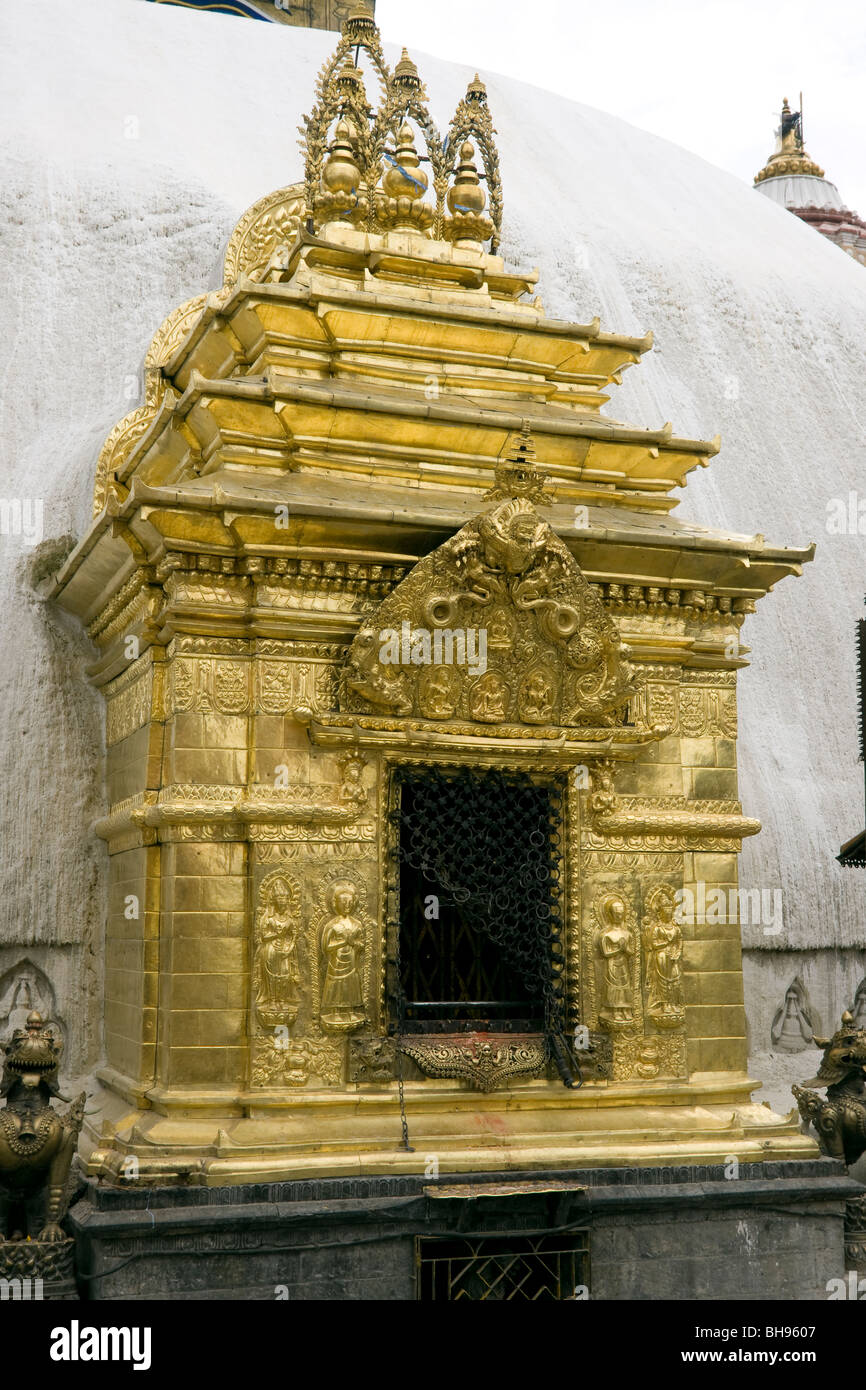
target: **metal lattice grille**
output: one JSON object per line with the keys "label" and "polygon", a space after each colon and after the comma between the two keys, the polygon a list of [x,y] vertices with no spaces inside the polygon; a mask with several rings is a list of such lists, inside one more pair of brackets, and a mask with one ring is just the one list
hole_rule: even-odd
{"label": "metal lattice grille", "polygon": [[399,904],[392,1017],[396,1033],[470,1031],[545,1033],[549,1052],[566,1086],[574,1085],[573,1065],[563,1034],[563,972],[560,869],[563,786],[561,779],[543,781],[524,773],[507,773],[498,769],[434,768],[399,770],[395,775],[392,808],[392,833]]}
{"label": "metal lattice grille", "polygon": [[582,1292],[588,1284],[588,1237],[586,1232],[573,1232],[566,1236],[517,1237],[513,1236],[473,1238],[424,1239],[418,1240],[418,1298],[423,1301],[510,1301],[569,1300],[586,1295]]}
{"label": "metal lattice grille", "polygon": [[395,813],[399,865],[401,982],[405,1020],[469,1018],[474,1024],[512,1022],[546,1031],[560,1019],[562,962],[558,853],[562,790],[558,783],[539,784],[525,774],[507,774],[497,770],[427,769],[398,774],[399,803]]}
{"label": "metal lattice grille", "polygon": [[401,897],[402,971],[406,1019],[413,1024],[428,1022],[432,1032],[434,1020],[447,1021],[495,1022],[506,1028],[513,1028],[521,1018],[543,1029],[543,1001],[534,997],[519,973],[508,964],[489,939],[471,926],[462,904],[437,896],[438,918],[425,917],[433,884],[413,882],[409,875]]}

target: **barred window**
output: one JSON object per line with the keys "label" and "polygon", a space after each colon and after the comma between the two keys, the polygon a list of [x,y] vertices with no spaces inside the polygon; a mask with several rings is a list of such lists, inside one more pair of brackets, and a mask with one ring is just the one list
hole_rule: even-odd
{"label": "barred window", "polygon": [[517,1236],[511,1235],[457,1238],[420,1238],[417,1243],[417,1298],[422,1301],[563,1301],[587,1297],[589,1277],[589,1239],[587,1231],[576,1231],[564,1236]]}
{"label": "barred window", "polygon": [[559,822],[563,789],[558,781],[539,782],[528,774],[502,772],[496,769],[432,768],[398,771],[395,814],[398,873],[400,987],[391,1005],[402,1032],[491,1031],[499,1032],[560,1031],[562,962],[559,898]]}

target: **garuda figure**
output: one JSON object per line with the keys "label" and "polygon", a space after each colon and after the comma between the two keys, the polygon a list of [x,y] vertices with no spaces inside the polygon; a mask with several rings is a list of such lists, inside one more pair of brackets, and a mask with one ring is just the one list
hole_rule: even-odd
{"label": "garuda figure", "polygon": [[[814,1037],[813,1041],[825,1051],[817,1076],[800,1087],[792,1087],[801,1116],[815,1128],[822,1151],[829,1156],[842,1160],[851,1167],[866,1150],[866,1028],[858,1028],[849,1011],[842,1015],[841,1028],[829,1040]],[[816,1087],[827,1087],[826,1100],[817,1094]]]}
{"label": "garuda figure", "polygon": [[7,1100],[0,1112],[0,1242],[11,1236],[49,1242],[66,1240],[60,1224],[66,1210],[68,1178],[83,1119],[86,1093],[82,1092],[63,1117],[50,1108],[51,1097],[60,1095],[57,1082],[61,1045],[36,1011],[3,1047],[5,1062],[0,1093]]}

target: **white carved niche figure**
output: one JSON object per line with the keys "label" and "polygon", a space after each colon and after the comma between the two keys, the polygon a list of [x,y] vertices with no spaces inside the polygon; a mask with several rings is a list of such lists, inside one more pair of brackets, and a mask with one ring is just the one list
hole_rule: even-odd
{"label": "white carved niche figure", "polygon": [[785,994],[785,999],[775,1014],[771,1028],[771,1043],[778,1049],[789,1052],[797,1052],[802,1051],[813,1045],[813,1034],[815,1025],[805,989],[799,977],[795,977]]}
{"label": "white carved niche figure", "polygon": [[25,958],[0,976],[0,1041],[7,1040],[15,1029],[24,1028],[28,1015],[33,1011],[39,1012],[45,1022],[50,1023],[53,1031],[60,1041],[64,1041],[65,1029],[55,1015],[55,994],[48,977],[31,961]]}

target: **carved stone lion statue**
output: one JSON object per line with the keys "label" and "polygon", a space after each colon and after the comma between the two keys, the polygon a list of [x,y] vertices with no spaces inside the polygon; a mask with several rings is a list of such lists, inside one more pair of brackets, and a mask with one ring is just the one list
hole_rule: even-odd
{"label": "carved stone lion statue", "polygon": [[[858,1028],[847,1010],[842,1017],[840,1029],[829,1039],[814,1037],[813,1041],[825,1051],[817,1077],[792,1088],[801,1116],[814,1127],[822,1151],[829,1156],[843,1160],[850,1168],[866,1150],[866,1029]],[[817,1094],[816,1087],[826,1088],[826,1100]]]}
{"label": "carved stone lion statue", "polygon": [[64,1116],[51,1109],[51,1097],[59,1095],[57,1076],[61,1046],[38,1012],[33,1012],[3,1047],[5,1062],[0,1093],[7,1100],[0,1112],[0,1243],[13,1236],[48,1243],[67,1239],[59,1224],[65,1214],[69,1174],[83,1119],[86,1093],[82,1092]]}

